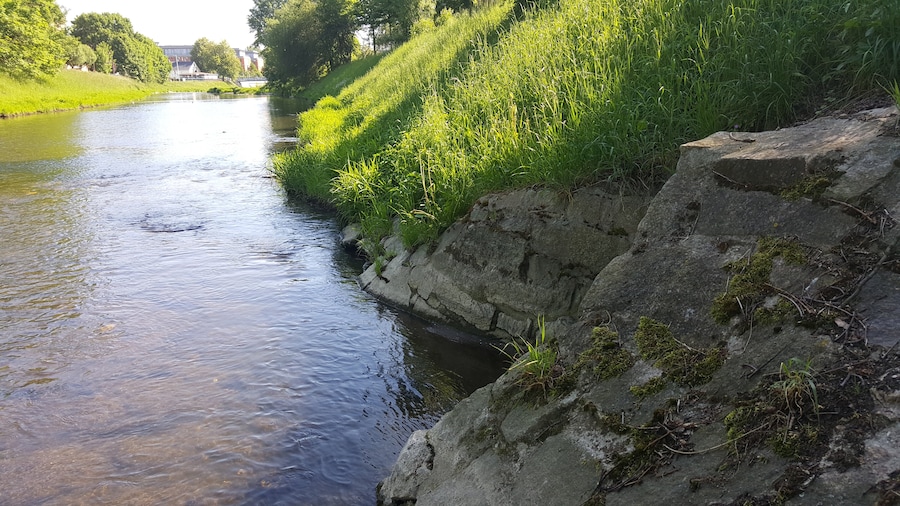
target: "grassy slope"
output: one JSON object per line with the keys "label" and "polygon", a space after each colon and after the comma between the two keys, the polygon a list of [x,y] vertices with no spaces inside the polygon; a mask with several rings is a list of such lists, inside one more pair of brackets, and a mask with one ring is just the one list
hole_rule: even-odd
{"label": "grassy slope", "polygon": [[334,203],[348,219],[361,221],[372,254],[378,254],[377,239],[389,232],[392,218],[399,217],[401,232],[408,246],[426,242],[466,211],[477,197],[489,191],[538,184],[569,186],[610,178],[651,178],[672,171],[679,143],[727,128],[762,129],[789,123],[809,113],[813,103],[871,91],[900,78],[900,37],[891,27],[900,26],[900,12],[892,0],[856,0],[838,3],[827,0],[635,0],[627,1],[562,0],[507,24],[509,4],[497,6],[416,38],[383,59],[372,71],[334,97],[326,97],[300,118],[301,148],[276,160],[276,171],[288,189]]}
{"label": "grassy slope", "polygon": [[383,53],[376,56],[370,56],[360,59],[355,60],[347,64],[341,66],[331,72],[322,79],[312,84],[297,96],[310,102],[310,104],[314,104],[319,100],[329,95],[336,96],[347,86],[363,76],[377,64],[384,57]]}
{"label": "grassy slope", "polygon": [[208,82],[173,82],[160,85],[148,85],[124,77],[70,70],[64,70],[45,82],[28,81],[22,82],[0,75],[0,117],[43,112],[48,112],[109,104],[124,103],[143,98],[151,94],[166,91],[207,91],[212,85]]}

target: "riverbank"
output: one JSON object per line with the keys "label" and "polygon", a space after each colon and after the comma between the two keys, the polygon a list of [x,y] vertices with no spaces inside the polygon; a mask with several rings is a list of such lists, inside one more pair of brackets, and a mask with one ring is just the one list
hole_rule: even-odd
{"label": "riverbank", "polygon": [[900,23],[900,11],[886,8],[883,0],[863,0],[846,5],[820,0],[785,3],[747,0],[711,4],[697,0],[643,0],[623,4],[576,0],[545,2],[493,2],[421,34],[385,56],[369,73],[299,117],[299,148],[275,159],[274,169],[288,190],[333,204],[348,221],[359,222],[369,257],[390,260],[378,245],[397,226],[407,247],[428,243],[470,209],[475,200],[490,192],[540,185],[565,190],[610,179],[656,185],[673,173],[680,144],[723,130],[758,130],[782,127],[841,109],[847,100],[880,93],[900,78],[895,32],[887,28]]}
{"label": "riverbank", "polygon": [[194,92],[206,92],[212,87],[223,83],[219,81],[211,82],[206,81],[170,82],[157,85],[146,84],[126,77],[72,70],[63,70],[46,81],[18,81],[7,76],[0,76],[0,118],[6,118],[29,114],[44,113],[126,103],[144,98],[152,94],[171,91]]}
{"label": "riverbank", "polygon": [[[371,266],[362,277],[367,288],[401,307],[492,331],[514,333],[523,339],[517,350],[527,351],[501,379],[464,400],[431,429],[412,434],[391,474],[378,489],[380,505],[489,504],[629,505],[634,504],[895,504],[900,493],[900,339],[897,332],[900,312],[900,229],[895,218],[900,214],[900,111],[890,107],[819,119],[790,128],[763,132],[720,132],[682,146],[677,171],[644,207],[632,197],[592,188],[569,195],[521,190],[483,198],[432,247],[401,252],[379,272]],[[638,224],[621,212],[629,209],[642,215]],[[541,310],[548,317],[525,319]]]}

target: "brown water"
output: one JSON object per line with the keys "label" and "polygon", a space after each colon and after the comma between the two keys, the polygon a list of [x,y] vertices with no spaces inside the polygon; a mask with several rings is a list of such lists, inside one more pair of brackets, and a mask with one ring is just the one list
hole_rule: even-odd
{"label": "brown water", "polygon": [[411,431],[432,424],[459,399],[496,377],[502,364],[489,347],[438,336],[435,329],[385,307],[360,290],[354,280],[362,265],[339,249],[335,219],[288,199],[266,170],[268,155],[290,143],[294,122],[292,103],[263,98],[219,99],[203,94],[178,94],[117,108],[0,121],[0,504],[373,504],[375,483],[384,476]]}

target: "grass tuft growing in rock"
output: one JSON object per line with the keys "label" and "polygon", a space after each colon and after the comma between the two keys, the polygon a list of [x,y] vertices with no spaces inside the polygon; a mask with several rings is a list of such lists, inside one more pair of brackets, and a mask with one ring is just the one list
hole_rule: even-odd
{"label": "grass tuft growing in rock", "polygon": [[538,334],[533,343],[526,341],[522,344],[514,340],[507,345],[513,348],[513,353],[501,350],[512,362],[508,370],[518,372],[519,376],[515,382],[523,387],[528,392],[539,391],[545,399],[552,392],[557,381],[563,374],[561,367],[557,362],[558,355],[557,346],[554,340],[547,336],[545,320],[543,316],[537,318]]}

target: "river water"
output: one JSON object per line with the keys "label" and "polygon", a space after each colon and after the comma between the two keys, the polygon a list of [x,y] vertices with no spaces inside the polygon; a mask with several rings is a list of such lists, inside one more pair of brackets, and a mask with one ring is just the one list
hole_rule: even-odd
{"label": "river water", "polygon": [[123,107],[0,120],[0,503],[21,505],[137,504],[373,504],[376,482],[385,476],[410,432],[432,424],[458,400],[497,377],[503,364],[490,348],[427,325],[384,306],[358,288],[355,278],[362,266],[338,246],[338,223],[329,215],[289,199],[265,169],[270,154],[290,144],[296,111],[290,102],[264,98],[219,99],[206,94],[172,94]]}

